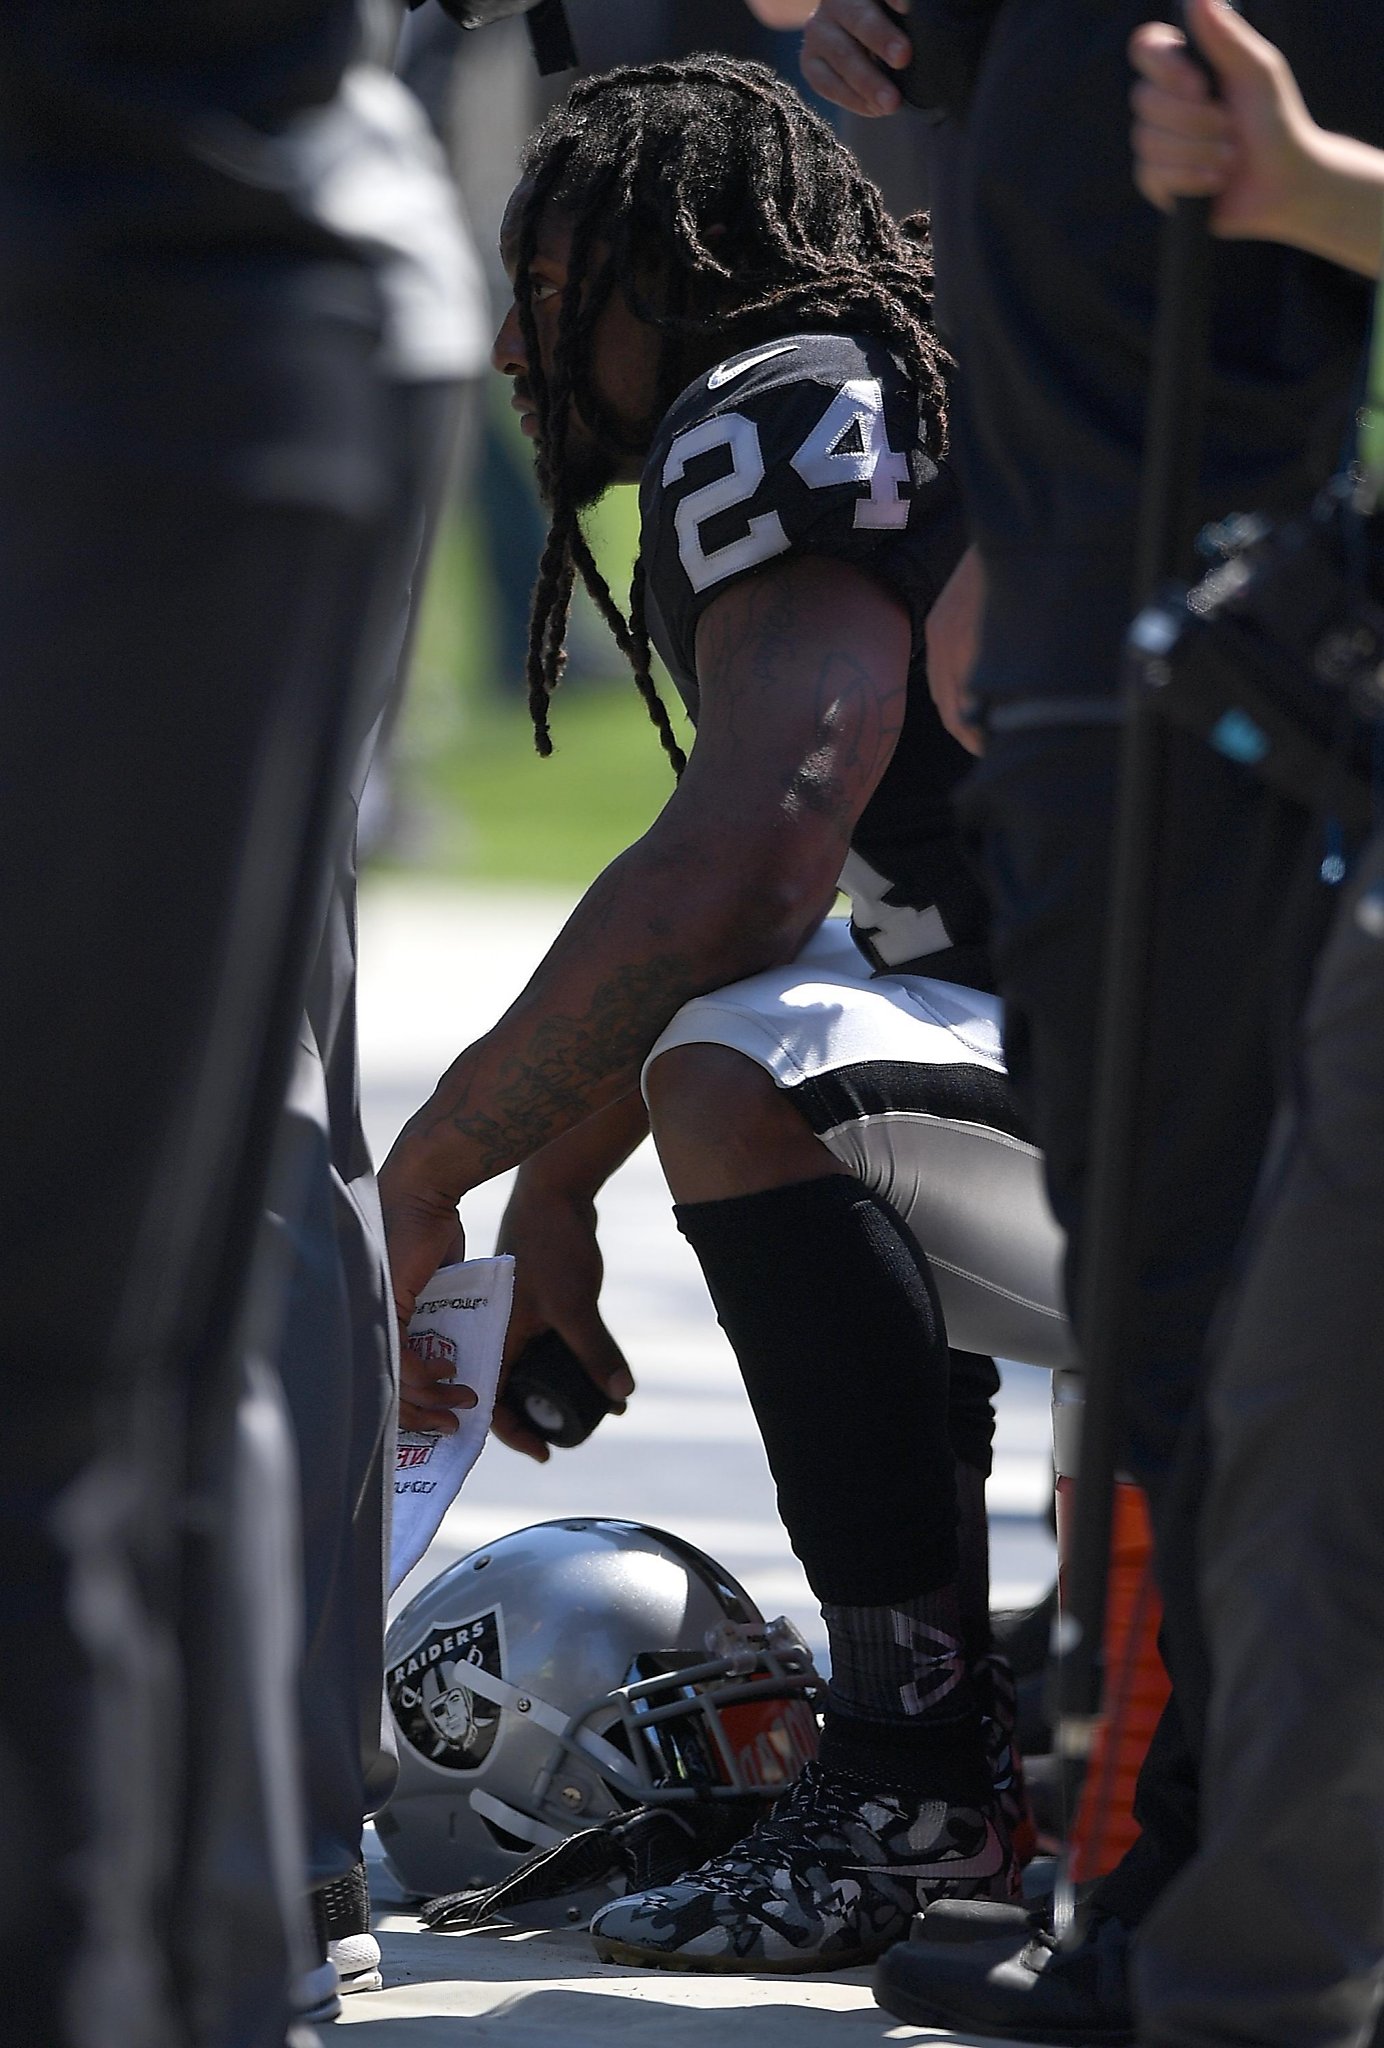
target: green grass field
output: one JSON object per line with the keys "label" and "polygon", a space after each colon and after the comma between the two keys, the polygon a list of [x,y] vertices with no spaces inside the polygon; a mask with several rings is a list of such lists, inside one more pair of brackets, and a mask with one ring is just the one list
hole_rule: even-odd
{"label": "green grass field", "polygon": [[[670,769],[621,657],[609,643],[608,680],[575,678],[558,693],[552,710],[553,756],[538,759],[523,698],[495,687],[493,602],[478,555],[473,513],[447,524],[441,534],[420,626],[411,688],[396,742],[396,782],[406,813],[405,853],[385,863],[465,878],[580,886],[644,830],[672,790]],[[595,550],[617,594],[627,590],[638,527],[634,491],[616,490],[604,501],[590,527]],[[602,647],[604,628],[592,616],[584,634],[587,646]]]}

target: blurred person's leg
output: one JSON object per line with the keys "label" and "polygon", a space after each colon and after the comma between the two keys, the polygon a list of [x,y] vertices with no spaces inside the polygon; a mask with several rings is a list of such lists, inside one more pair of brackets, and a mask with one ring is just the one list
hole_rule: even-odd
{"label": "blurred person's leg", "polygon": [[[349,1156],[361,1147],[358,1127],[333,1127],[333,1097],[314,1033],[305,1019],[285,1121],[280,1170],[296,1168],[300,1194],[277,1219],[289,1261],[288,1309],[279,1350],[279,1365],[296,1437],[301,1494],[304,1621],[298,1681],[307,1843],[305,1883],[321,1900],[324,1939],[331,1940],[358,1885],[364,1819],[385,1803],[393,1787],[396,1758],[382,1719],[382,1669],[397,1380],[397,1338],[372,1170]],[[347,904],[334,893],[328,949],[344,936],[337,921]],[[337,988],[355,992],[345,956],[336,955]]]}
{"label": "blurred person's leg", "polygon": [[1307,1009],[1294,1123],[1268,1177],[1244,1279],[1211,1375],[1212,1480],[1203,1519],[1201,1588],[1214,1677],[1204,1759],[1203,1840],[1198,1854],[1141,1933],[1136,1951],[1141,2040],[1174,2048],[1208,2048],[1251,2040],[1265,2048],[1343,2048],[1370,2038],[1384,1987],[1384,1412],[1378,1393],[1384,1323],[1384,841],[1376,839],[1338,916]]}
{"label": "blurred person's leg", "polygon": [[244,1286],[329,842],[354,646],[370,625],[377,525],[387,481],[372,294],[354,267],[246,257],[64,267],[59,244],[50,271],[13,279],[0,320],[0,640],[12,680],[0,694],[0,889],[7,940],[4,1349],[12,1393],[0,1465],[3,1572],[0,1694],[8,1800],[7,2011],[18,2038],[142,2048],[193,2039],[279,2048],[284,2029],[286,1845],[274,1842],[297,1797],[285,1755],[267,1756],[290,1674],[258,1666],[246,1640],[281,1585],[245,1513],[248,1437],[281,1512],[284,1475],[271,1379],[240,1364]]}
{"label": "blurred person's leg", "polygon": [[[1157,219],[1129,182],[1126,36],[1148,8],[1134,0],[1095,13],[1072,0],[1001,9],[965,125],[943,137],[935,166],[934,213],[944,317],[962,362],[955,446],[988,573],[988,604],[976,688],[990,715],[990,737],[973,796],[999,921],[996,937],[1011,1072],[1048,1162],[1053,1199],[1080,1271],[1094,1027],[1108,872],[1120,642],[1131,605],[1147,357],[1156,279]],[[1180,1516],[1159,1514],[1205,1338],[1252,1190],[1274,1097],[1273,1018],[1288,1015],[1287,976],[1273,947],[1287,897],[1307,887],[1317,855],[1300,823],[1275,834],[1274,807],[1244,789],[1226,766],[1179,749],[1161,874],[1159,1000],[1153,1023],[1139,1341],[1129,1366],[1133,1469],[1154,1494],[1171,1652],[1193,1725],[1204,1678]],[[1243,244],[1219,250],[1204,503],[1207,513],[1302,499],[1329,470],[1346,416],[1367,304],[1353,282],[1287,252]],[[1319,90],[1368,112],[1338,32],[1299,0],[1279,9]],[[1384,33],[1374,9],[1351,7],[1352,32],[1378,50]]]}
{"label": "blurred person's leg", "polygon": [[[408,139],[408,117],[368,75],[340,83],[357,31],[355,0],[284,0],[270,28],[253,0],[220,0],[187,16],[135,0],[119,17],[87,9],[56,36],[46,7],[17,5],[6,24],[0,202],[9,251],[0,427],[7,505],[0,609],[22,690],[4,693],[4,884],[18,1000],[7,1011],[11,1185],[5,1236],[22,1282],[5,1300],[23,1412],[0,1461],[7,1562],[1,1759],[21,1830],[8,2014],[27,2040],[280,2044],[304,1878],[294,1712],[298,1577],[291,1455],[272,1368],[285,1280],[274,1246],[251,1258],[360,718],[355,693],[395,620],[385,544],[403,456],[379,374],[451,375],[457,341],[454,238],[443,184]],[[33,1373],[38,1330],[69,1305],[76,1258],[84,1323],[63,1381]],[[368,251],[378,247],[382,201],[410,226],[388,274],[411,315],[386,325]],[[347,217],[364,182],[371,214],[362,248]]]}
{"label": "blurred person's leg", "polygon": [[[1158,218],[1135,193],[1129,173],[1126,38],[1150,10],[1142,0],[1093,9],[1072,0],[1000,7],[966,120],[938,130],[931,182],[941,324],[963,367],[955,391],[952,443],[986,570],[987,606],[974,690],[988,714],[987,752],[972,793],[994,903],[1009,1071],[1047,1158],[1052,1198],[1080,1272],[1095,1028],[1111,841],[1120,647],[1133,600],[1135,536],[1157,267]],[[908,2017],[1063,2040],[1127,2023],[1126,1936],[1186,1857],[1194,1840],[1199,1727],[1206,1679],[1187,1509],[1196,1445],[1177,1442],[1200,1376],[1205,1335],[1248,1204],[1274,1097],[1273,1016],[1286,1020],[1313,941],[1285,945],[1284,895],[1300,898],[1304,933],[1325,921],[1325,891],[1310,901],[1319,853],[1299,823],[1279,844],[1225,766],[1178,749],[1158,914],[1160,960],[1149,1072],[1149,1195],[1141,1228],[1141,1313],[1127,1365],[1133,1468],[1153,1494],[1168,1656],[1177,1694],[1140,1781],[1141,1840],[1101,1891],[1088,1945],[1074,1954],[999,1967],[891,1957],[885,2002]],[[1287,252],[1243,243],[1218,249],[1203,513],[1300,503],[1330,473],[1345,428],[1368,307],[1358,282]],[[1272,26],[1326,122],[1370,136],[1380,120],[1359,52],[1384,62],[1384,20],[1363,0],[1329,20],[1307,0],[1281,0]]]}
{"label": "blurred person's leg", "polygon": [[285,1127],[286,1172],[302,1192],[280,1219],[292,1260],[280,1366],[298,1438],[302,1494],[306,1630],[302,1689],[309,1884],[322,1887],[349,1874],[360,1861],[363,1820],[387,1801],[395,1778],[394,1744],[383,1723],[383,1646],[397,1377],[397,1336],[374,1172],[361,1122],[357,1034],[356,815],[360,795],[405,685],[408,653],[431,539],[434,508],[447,472],[457,389],[450,385],[399,386],[392,396],[403,452],[390,519],[384,576],[392,605],[378,646],[367,654],[366,737],[358,752],[330,896],[311,973]]}
{"label": "blurred person's leg", "polygon": [[[1146,1834],[1129,1866],[1103,1895],[1125,1924],[1133,1924],[1188,1855],[1195,1838],[1195,1753],[1208,1682],[1191,1563],[1198,1445],[1180,1440],[1197,1395],[1204,1338],[1232,1265],[1266,1141],[1294,998],[1330,898],[1314,877],[1322,847],[1305,817],[1272,800],[1230,766],[1189,741],[1177,742],[1160,863],[1160,905],[1141,1144],[1145,1197],[1139,1266],[1139,1351],[1129,1370],[1129,1468],[1150,1493],[1165,1597],[1164,1647],[1178,1696],[1140,1787],[1139,1816]],[[1096,1023],[1089,997],[1101,974],[1117,739],[1107,732],[993,740],[971,790],[995,912],[992,944],[1006,1003],[1006,1050],[1010,1075],[1045,1157],[1050,1197],[1069,1238],[1068,1297],[1080,1303],[1082,1220]],[[1069,821],[1078,805],[1084,830],[1074,835]]]}

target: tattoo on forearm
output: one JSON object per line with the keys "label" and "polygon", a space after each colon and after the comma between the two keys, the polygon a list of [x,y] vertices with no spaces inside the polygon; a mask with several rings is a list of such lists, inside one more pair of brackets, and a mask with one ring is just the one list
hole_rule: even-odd
{"label": "tattoo on forearm", "polygon": [[[710,747],[692,761],[720,763],[722,771],[687,776],[654,832],[597,879],[530,986],[492,1036],[469,1050],[440,1087],[421,1134],[461,1139],[471,1180],[484,1179],[528,1157],[635,1081],[640,1063],[678,1007],[706,987],[754,970],[802,935],[782,931],[771,887],[759,921],[734,863],[749,857],[757,874],[776,875],[775,863],[791,862],[794,879],[812,875],[810,913],[838,870],[853,826],[889,761],[902,725],[908,678],[897,627],[882,656],[857,657],[821,589],[820,565],[803,562],[794,571],[742,585],[744,600],[709,611],[698,644],[698,669],[707,681],[702,715]],[[699,950],[686,914],[687,894],[707,896],[708,874],[736,914],[734,934],[721,933],[710,953]],[[695,804],[695,830],[680,822]]]}
{"label": "tattoo on forearm", "polygon": [[[624,965],[599,986],[583,1016],[547,1015],[534,1027],[525,1058],[506,1059],[497,1074],[467,1088],[433,1123],[445,1123],[473,1148],[481,1179],[522,1160],[594,1110],[612,1076],[627,1078],[637,1067],[668,1020],[691,990],[693,970],[687,959],[672,955]],[[474,1094],[485,1103],[484,1109],[469,1107]]]}

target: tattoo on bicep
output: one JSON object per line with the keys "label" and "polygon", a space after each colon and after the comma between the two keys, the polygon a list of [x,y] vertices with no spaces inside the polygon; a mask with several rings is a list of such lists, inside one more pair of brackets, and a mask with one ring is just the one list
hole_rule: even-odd
{"label": "tattoo on bicep", "polygon": [[842,822],[849,829],[883,774],[897,741],[903,719],[892,701],[882,702],[877,676],[852,658],[836,651],[819,660],[810,681],[815,717],[813,746],[784,784],[791,801],[822,816]]}
{"label": "tattoo on bicep", "polygon": [[625,964],[597,987],[587,1011],[580,1015],[549,1014],[534,1025],[524,1058],[509,1057],[493,1078],[486,1078],[478,1089],[486,1108],[470,1109],[471,1086],[441,1119],[473,1145],[485,1175],[496,1173],[525,1158],[598,1107],[609,1079],[633,1074],[670,1017],[693,990],[693,969],[684,957],[662,956]]}
{"label": "tattoo on bicep", "polygon": [[894,687],[882,682],[878,670],[837,648],[823,652],[816,620],[804,620],[794,584],[786,577],[767,577],[752,590],[745,609],[710,616],[699,668],[718,677],[718,712],[733,743],[746,744],[763,730],[763,704],[766,696],[810,710],[812,723],[796,763],[778,785],[791,806],[851,825],[888,765],[902,728],[907,690],[907,670],[903,668]]}

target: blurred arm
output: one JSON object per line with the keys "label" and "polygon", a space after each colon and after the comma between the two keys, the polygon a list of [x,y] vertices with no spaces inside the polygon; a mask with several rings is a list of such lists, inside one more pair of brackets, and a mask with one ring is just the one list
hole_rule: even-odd
{"label": "blurred arm", "polygon": [[1131,38],[1130,57],[1138,78],[1132,93],[1134,176],[1141,193],[1165,211],[1186,195],[1212,199],[1212,228],[1221,236],[1281,241],[1370,276],[1379,275],[1384,229],[1384,151],[1319,127],[1311,118],[1282,53],[1218,0],[1189,0],[1188,21],[1198,47],[1215,73],[1220,97],[1214,100],[1204,74],[1187,54],[1185,38],[1167,23],[1147,22]]}

